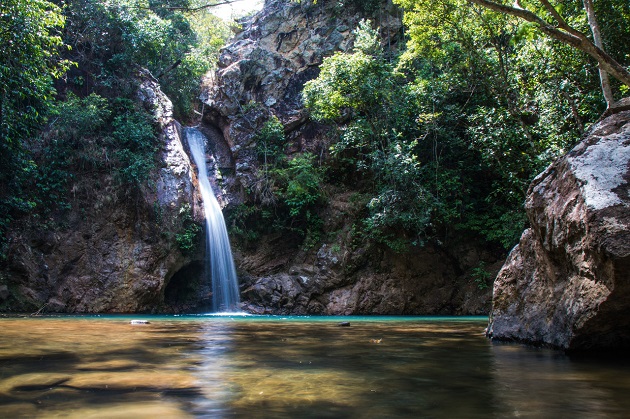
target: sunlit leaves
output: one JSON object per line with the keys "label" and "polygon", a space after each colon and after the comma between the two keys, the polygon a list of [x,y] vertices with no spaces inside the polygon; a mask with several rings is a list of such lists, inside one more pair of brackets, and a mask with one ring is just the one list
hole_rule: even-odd
{"label": "sunlit leaves", "polygon": [[[418,89],[408,83],[383,56],[377,32],[371,28],[367,22],[362,22],[355,32],[357,38],[353,54],[338,53],[324,60],[319,77],[305,85],[304,96],[306,105],[316,119],[339,122],[339,140],[330,148],[337,159],[353,165],[353,169],[373,178],[374,189],[370,191],[373,195],[366,208],[368,216],[362,221],[363,235],[401,251],[413,242],[418,243],[423,240],[435,202],[426,185],[421,162],[416,151],[419,147],[416,138],[424,134],[425,123],[432,119],[419,102]],[[392,234],[406,230],[412,238],[394,241]]]}
{"label": "sunlit leaves", "polygon": [[54,79],[60,76],[68,68],[69,62],[59,59],[59,53],[63,48],[63,43],[59,33],[64,23],[64,19],[59,8],[52,3],[42,0],[3,0],[0,4],[0,213],[4,214],[0,222],[0,248],[6,238],[5,230],[14,213],[31,210],[33,203],[23,192],[24,182],[30,175],[28,168],[33,167],[32,160],[23,146],[24,141],[32,136],[43,120],[46,109],[53,102],[55,91],[53,85]]}
{"label": "sunlit leaves", "polygon": [[120,0],[109,2],[94,0],[75,0],[64,10],[68,21],[66,36],[75,47],[73,58],[97,79],[99,89],[114,89],[119,94],[136,68],[148,68],[160,82],[162,87],[174,104],[176,116],[184,120],[191,112],[199,92],[202,76],[213,67],[221,47],[230,34],[227,24],[201,9],[194,12],[188,11],[191,2],[175,0],[163,2],[140,0]]}

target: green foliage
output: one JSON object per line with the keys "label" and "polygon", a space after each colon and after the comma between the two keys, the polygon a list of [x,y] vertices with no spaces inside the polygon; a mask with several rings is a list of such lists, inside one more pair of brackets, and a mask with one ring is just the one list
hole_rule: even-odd
{"label": "green foliage", "polygon": [[254,138],[257,143],[257,152],[259,159],[266,166],[277,162],[285,158],[284,149],[286,144],[283,125],[275,115],[272,115],[270,119],[264,123],[262,129],[258,132]]}
{"label": "green foliage", "polygon": [[147,181],[151,168],[155,167],[156,160],[155,159],[159,145],[156,134],[149,115],[145,112],[131,107],[122,114],[115,117],[113,121],[114,130],[112,133],[115,149],[115,154],[122,166],[119,173],[122,182],[138,186],[142,185]]}
{"label": "green foliage", "polygon": [[[435,199],[423,183],[424,172],[418,153],[420,147],[415,138],[423,133],[418,115],[424,113],[415,90],[406,85],[402,77],[383,56],[377,34],[366,21],[361,23],[356,31],[357,40],[353,54],[338,53],[324,60],[319,78],[307,83],[304,90],[304,101],[315,119],[336,121],[342,124],[339,141],[331,147],[333,155],[372,177],[373,195],[367,206],[368,214],[363,223],[364,235],[400,251],[405,245],[421,243],[429,222]],[[399,235],[400,230],[409,230],[410,237],[401,241]]]}
{"label": "green foliage", "polygon": [[[342,10],[349,7],[353,7],[359,10],[365,14],[373,14],[381,8],[382,2],[381,0],[340,0],[335,2],[337,10]],[[301,3],[303,0],[290,0],[296,3]],[[318,4],[318,0],[314,0],[311,1],[314,5]],[[323,2],[326,0],[319,0]]]}
{"label": "green foliage", "polygon": [[16,152],[20,147],[20,141],[34,131],[42,121],[42,113],[53,100],[54,92],[53,81],[62,75],[70,63],[59,58],[59,52],[65,47],[57,30],[63,27],[64,19],[59,8],[51,2],[39,0],[5,0],[0,6],[0,88],[0,138],[4,157],[5,151]]}
{"label": "green foliage", "polygon": [[100,94],[111,97],[112,90],[128,95],[134,88],[129,82],[133,73],[139,68],[148,68],[159,81],[162,87],[173,103],[176,116],[181,119],[190,114],[199,91],[202,76],[213,67],[221,47],[230,35],[227,24],[201,9],[195,13],[187,11],[192,9],[192,3],[187,0],[152,1],[144,0],[118,0],[114,2],[104,2],[96,0],[78,0],[69,3],[64,10],[67,21],[65,37],[74,47],[69,57],[78,62],[82,71],[71,74],[69,78],[70,87],[79,91],[94,89]]}
{"label": "green foliage", "polygon": [[322,197],[321,185],[323,182],[323,170],[315,165],[315,156],[309,153],[304,153],[293,158],[289,161],[286,169],[277,169],[276,173],[278,177],[286,181],[286,186],[282,192],[282,197],[290,210],[289,212],[292,217],[305,217],[307,221],[312,221],[311,217],[313,216],[311,209]]}
{"label": "green foliage", "polygon": [[42,122],[46,110],[54,99],[53,81],[62,75],[70,63],[61,59],[59,54],[65,47],[59,33],[64,23],[60,8],[51,2],[40,0],[3,0],[0,4],[0,215],[0,254],[3,256],[7,230],[14,217],[31,211],[36,204],[25,189],[36,167],[29,152],[24,146],[24,142],[32,137]]}
{"label": "green foliage", "polygon": [[179,211],[179,219],[182,225],[181,231],[176,236],[176,241],[180,249],[185,253],[191,253],[196,249],[200,241],[200,234],[202,229],[194,220],[192,216],[192,211],[190,205],[184,204]]}
{"label": "green foliage", "polygon": [[42,135],[40,140],[43,146],[43,152],[39,158],[42,163],[41,188],[47,182],[57,185],[59,194],[63,194],[65,182],[60,178],[70,179],[70,172],[79,173],[89,170],[100,170],[113,171],[121,183],[137,187],[146,183],[150,171],[155,165],[156,152],[159,145],[151,117],[146,111],[137,107],[130,99],[115,98],[111,103],[105,98],[93,93],[82,99],[70,93],[65,101],[55,102],[49,113],[49,127]]}
{"label": "green foliage", "polygon": [[93,93],[84,98],[81,98],[70,92],[65,101],[58,101],[54,103],[49,112],[49,121],[50,131],[48,135],[54,134],[57,137],[69,142],[79,142],[81,138],[92,136],[104,129],[110,118],[112,111],[106,98]]}
{"label": "green foliage", "polygon": [[[250,241],[260,233],[280,230],[300,235],[304,240],[306,246],[315,245],[319,240],[322,223],[317,214],[317,208],[323,198],[322,186],[324,182],[324,169],[317,164],[315,156],[310,153],[304,153],[288,158],[285,153],[286,142],[283,125],[273,114],[265,123],[255,137],[257,144],[257,153],[261,166],[258,174],[259,180],[253,191],[261,206],[256,212],[250,208],[242,208],[233,215],[232,230]],[[243,234],[245,229],[240,227],[247,220],[248,225],[258,225],[262,228],[257,232]],[[272,226],[271,230],[267,227]]]}
{"label": "green foliage", "polygon": [[378,36],[378,32],[372,28],[370,21],[364,20],[364,19],[359,22],[358,28],[354,32],[355,36],[354,45],[355,51],[364,53],[365,54],[375,56],[382,54],[380,40]]}
{"label": "green foliage", "polygon": [[492,278],[492,276],[487,270],[485,262],[481,261],[479,265],[472,269],[471,273],[471,277],[477,286],[481,290],[485,290],[490,286],[490,282]]}
{"label": "green foliage", "polygon": [[[556,157],[566,152],[583,133],[589,122],[596,120],[603,107],[599,92],[596,68],[579,52],[541,36],[530,25],[504,15],[500,15],[459,0],[447,0],[435,3],[423,0],[396,0],[406,10],[405,19],[410,37],[409,47],[398,66],[423,92],[423,100],[441,111],[430,125],[429,136],[437,146],[441,169],[458,175],[459,180],[441,192],[439,197],[448,197],[442,206],[458,230],[479,233],[487,240],[509,248],[515,244],[526,223],[523,207],[524,196],[531,179]],[[579,30],[589,31],[580,3],[566,3],[563,12]],[[444,178],[435,176],[439,183],[444,185]],[[448,208],[456,201],[458,209]]]}
{"label": "green foliage", "polygon": [[226,223],[229,227],[230,231],[230,236],[237,237],[247,243],[252,243],[259,239],[261,232],[268,223],[261,220],[268,219],[270,215],[267,211],[265,214],[261,206],[241,204],[234,209],[226,213]]}
{"label": "green foliage", "polygon": [[[404,8],[409,38],[408,48],[398,61],[391,63],[383,58],[375,31],[364,21],[356,31],[357,40],[353,53],[338,53],[324,60],[319,77],[304,86],[304,103],[316,120],[332,122],[338,126],[338,139],[331,150],[340,168],[355,175],[348,179],[363,179],[363,192],[369,195],[364,219],[357,227],[364,237],[384,243],[399,251],[429,240],[440,242],[455,235],[474,234],[508,249],[515,244],[526,223],[522,205],[527,188],[533,177],[555,158],[568,150],[602,110],[596,68],[575,51],[539,36],[520,21],[479,8],[462,0],[431,2],[427,0],[398,0]],[[580,28],[578,10],[576,6],[574,25]]]}

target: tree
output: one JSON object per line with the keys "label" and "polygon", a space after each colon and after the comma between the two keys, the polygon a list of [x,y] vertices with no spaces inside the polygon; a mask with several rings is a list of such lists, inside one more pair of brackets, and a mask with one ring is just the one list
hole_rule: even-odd
{"label": "tree", "polygon": [[368,21],[361,21],[355,32],[355,47],[352,53],[338,53],[324,59],[319,77],[306,83],[303,92],[305,105],[315,119],[339,124],[340,132],[339,140],[332,147],[333,156],[347,166],[347,170],[367,179],[365,193],[369,198],[366,203],[367,217],[362,220],[361,231],[367,236],[396,250],[406,250],[409,245],[422,243],[430,233],[430,214],[435,211],[438,203],[434,195],[429,190],[431,173],[423,165],[418,153],[426,147],[415,140],[425,135],[425,126],[422,119],[430,119],[418,102],[417,90],[405,80],[384,55],[377,32]]}
{"label": "tree", "polygon": [[50,2],[42,0],[5,0],[0,5],[0,143],[4,150],[18,150],[22,139],[29,136],[41,121],[42,111],[52,102],[54,94],[53,80],[63,74],[69,63],[59,58],[59,51],[63,44],[59,31],[64,26],[64,19],[59,8]]}
{"label": "tree", "polygon": [[[555,6],[551,4],[549,0],[539,0],[542,7],[538,14],[526,8],[530,5],[519,0],[515,1],[517,7],[507,5],[489,0],[467,0],[473,3],[485,7],[494,11],[514,16],[535,24],[544,33],[552,38],[571,46],[589,55],[597,61],[600,68],[600,74],[603,92],[609,108],[613,100],[607,74],[608,73],[630,88],[630,72],[612,57],[604,51],[600,33],[592,1],[586,0],[583,3],[594,38],[593,42],[584,34],[567,23]],[[550,20],[556,22],[551,24]]]}
{"label": "tree", "polygon": [[164,91],[174,104],[175,116],[181,120],[189,119],[197,99],[203,75],[213,67],[220,49],[230,34],[226,23],[202,9],[195,7],[196,1],[190,0],[118,0],[114,2],[105,2],[97,0],[73,0],[64,9],[67,22],[64,38],[73,48],[69,55],[70,59],[79,63],[79,68],[68,76],[68,88],[84,96],[94,92],[105,97],[129,95],[136,87],[130,84],[135,69],[146,68],[158,79]]}
{"label": "tree", "polygon": [[64,73],[70,63],[61,59],[59,53],[64,47],[60,33],[64,25],[64,20],[59,7],[45,0],[3,0],[0,5],[0,235],[2,242],[6,237],[5,230],[16,212],[28,212],[33,205],[23,191],[23,183],[32,171],[33,163],[23,143],[35,133],[42,122],[47,108],[53,103],[55,92],[53,81]]}

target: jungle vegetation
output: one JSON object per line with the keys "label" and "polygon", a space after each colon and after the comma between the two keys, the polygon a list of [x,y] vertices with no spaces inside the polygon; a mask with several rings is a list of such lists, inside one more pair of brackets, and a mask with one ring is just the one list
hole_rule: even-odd
{"label": "jungle vegetation", "polygon": [[[303,101],[317,120],[334,124],[337,129],[331,155],[352,175],[347,182],[365,184],[366,212],[359,229],[370,238],[400,250],[429,241],[440,243],[465,234],[481,237],[506,249],[513,247],[527,223],[522,204],[531,179],[557,157],[567,152],[612,102],[628,94],[627,67],[630,62],[630,3],[623,1],[544,1],[492,2],[484,0],[394,0],[405,12],[404,47],[392,51],[380,37],[375,23],[364,21],[356,31],[355,50],[325,58],[318,78],[306,84]],[[596,46],[590,35],[593,18],[586,13],[589,7],[597,19],[601,50],[622,69],[607,81],[609,91],[603,96],[598,61],[587,50]],[[567,34],[588,46],[583,48],[561,38]]]}
{"label": "jungle vegetation", "polygon": [[203,75],[214,66],[220,49],[231,34],[228,24],[217,18],[203,8],[190,12],[198,6],[197,0],[119,0],[108,2],[97,0],[7,0],[0,3],[0,255],[6,243],[6,231],[16,219],[44,225],[53,222],[54,214],[70,208],[70,185],[73,178],[109,174],[129,193],[147,184],[149,171],[156,165],[157,137],[154,122],[146,110],[138,106],[135,95],[140,73],[149,71],[173,102],[175,116],[184,122],[194,113]]}
{"label": "jungle vegetation", "polygon": [[[479,0],[394,0],[404,11],[404,27],[397,41],[380,39],[377,22],[364,20],[356,30],[354,49],[325,58],[319,76],[305,85],[303,99],[313,119],[332,126],[330,160],[323,162],[308,154],[287,157],[282,127],[272,118],[258,137],[260,166],[275,193],[260,196],[258,212],[280,207],[277,224],[311,232],[319,228],[318,210],[325,202],[321,193],[325,183],[339,183],[356,189],[363,209],[354,229],[362,236],[400,251],[431,242],[439,245],[463,234],[480,238],[505,250],[514,245],[527,223],[522,204],[531,179],[555,158],[567,152],[614,100],[628,95],[627,69],[630,62],[630,3],[625,0],[523,0],[518,2]],[[3,0],[0,5],[0,246],[5,246],[6,232],[17,219],[43,224],[71,206],[69,186],[73,176],[108,172],[131,193],[148,182],[148,173],[156,163],[157,142],[153,120],[133,99],[138,72],[147,69],[174,103],[176,117],[184,122],[194,114],[201,77],[214,65],[220,48],[231,35],[228,26],[207,11],[212,2],[201,0],[49,0]],[[380,2],[347,0],[375,14]],[[603,50],[616,66],[598,53]],[[597,31],[593,31],[593,16],[597,17]],[[568,35],[580,42],[565,42]]]}

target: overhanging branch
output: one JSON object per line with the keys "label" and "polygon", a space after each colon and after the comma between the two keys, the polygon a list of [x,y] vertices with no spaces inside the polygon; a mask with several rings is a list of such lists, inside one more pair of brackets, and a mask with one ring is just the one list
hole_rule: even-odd
{"label": "overhanging branch", "polygon": [[216,3],[201,5],[203,6],[191,7],[166,6],[160,7],[160,8],[168,10],[176,10],[192,12],[219,6],[226,5],[239,2],[244,0],[223,0]]}
{"label": "overhanging branch", "polygon": [[[584,35],[565,24],[567,23],[562,19],[558,23],[558,27],[553,26],[534,13],[523,8],[517,8],[498,3],[488,0],[467,0],[470,2],[500,13],[506,14],[517,17],[536,24],[542,32],[550,37],[582,51],[594,58],[598,63],[601,69],[607,72],[625,85],[630,87],[630,72],[613,58],[600,48],[598,47]],[[564,24],[571,30],[562,27]]]}

